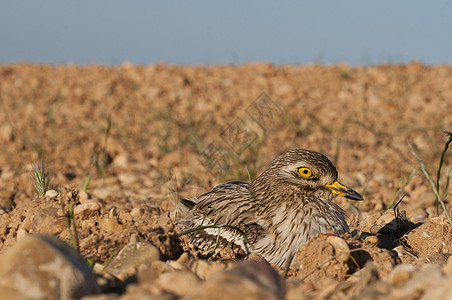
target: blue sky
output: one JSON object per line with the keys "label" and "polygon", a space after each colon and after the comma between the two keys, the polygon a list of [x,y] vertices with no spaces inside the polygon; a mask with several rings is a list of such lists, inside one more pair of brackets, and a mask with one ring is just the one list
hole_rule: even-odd
{"label": "blue sky", "polygon": [[79,64],[122,64],[125,60],[137,64],[149,64],[162,62],[172,64],[238,64],[261,61],[269,61],[275,64],[298,64],[317,63],[330,64],[345,62],[351,65],[362,64],[366,65],[386,62],[401,63],[418,60],[426,64],[452,64],[452,1],[389,0],[375,1],[251,1],[120,1],[113,0],[73,1],[25,1],[0,0],[0,64],[27,62],[62,64],[71,62]]}

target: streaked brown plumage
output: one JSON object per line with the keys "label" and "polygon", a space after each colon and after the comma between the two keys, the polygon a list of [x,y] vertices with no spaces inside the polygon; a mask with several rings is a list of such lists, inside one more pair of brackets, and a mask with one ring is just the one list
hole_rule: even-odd
{"label": "streaked brown plumage", "polygon": [[[181,203],[192,211],[192,218],[185,227],[189,229],[204,225],[230,225],[241,229],[247,236],[251,244],[247,246],[241,235],[237,234],[236,230],[228,228],[220,228],[220,247],[230,246],[232,242],[248,252],[254,252],[261,255],[268,261],[283,267],[287,267],[295,253],[299,250],[300,246],[319,234],[334,231],[339,235],[349,231],[345,218],[345,212],[333,201],[337,194],[356,201],[364,199],[356,192],[344,186],[337,182],[337,171],[333,164],[323,155],[313,151],[298,149],[285,152],[273,160],[265,171],[251,183],[235,181],[216,186],[213,190],[193,199],[182,199]],[[199,232],[192,242],[205,251],[213,249],[219,231],[215,228],[207,228]]]}

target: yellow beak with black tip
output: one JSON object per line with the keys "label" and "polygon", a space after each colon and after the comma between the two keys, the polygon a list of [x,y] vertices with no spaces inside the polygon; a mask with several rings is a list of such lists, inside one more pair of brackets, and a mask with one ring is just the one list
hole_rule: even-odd
{"label": "yellow beak with black tip", "polygon": [[364,198],[358,193],[354,190],[347,187],[343,185],[337,181],[336,181],[332,184],[328,184],[324,186],[328,188],[333,192],[331,193],[333,193],[344,197],[348,199],[360,201],[364,200]]}

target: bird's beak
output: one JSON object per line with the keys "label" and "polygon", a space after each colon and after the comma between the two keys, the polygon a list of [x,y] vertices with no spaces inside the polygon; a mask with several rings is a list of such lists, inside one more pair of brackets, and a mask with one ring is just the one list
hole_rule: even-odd
{"label": "bird's beak", "polygon": [[337,181],[336,181],[332,184],[328,184],[324,186],[328,188],[333,192],[331,193],[333,193],[344,197],[348,199],[360,201],[364,200],[364,198],[358,193],[354,190],[347,187],[343,185]]}

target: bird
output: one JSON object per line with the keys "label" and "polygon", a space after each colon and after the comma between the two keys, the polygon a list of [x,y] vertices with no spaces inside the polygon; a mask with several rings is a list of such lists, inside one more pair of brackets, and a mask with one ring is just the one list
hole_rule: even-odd
{"label": "bird", "polygon": [[332,162],[324,155],[316,151],[301,149],[294,149],[285,152],[273,159],[265,170],[252,182],[233,181],[218,185],[210,191],[199,196],[187,199],[180,199],[180,205],[190,214],[179,222],[183,228],[194,233],[190,242],[203,251],[210,251],[215,247],[221,248],[238,246],[248,254],[253,252],[261,256],[268,262],[288,269],[295,254],[302,246],[321,233],[333,231],[338,235],[349,232],[345,211],[333,201],[338,195],[353,200],[362,201],[363,197],[356,191],[338,182],[338,173]]}

